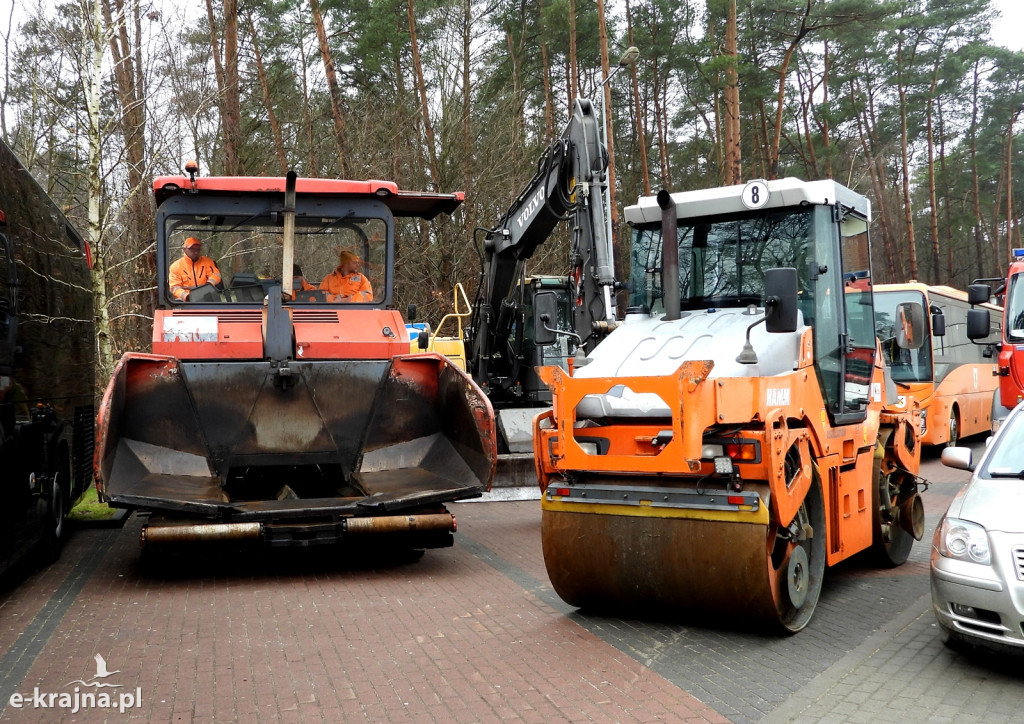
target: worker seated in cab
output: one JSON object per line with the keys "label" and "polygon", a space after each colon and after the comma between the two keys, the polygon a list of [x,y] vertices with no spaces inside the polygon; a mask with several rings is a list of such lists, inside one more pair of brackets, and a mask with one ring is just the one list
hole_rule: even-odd
{"label": "worker seated in cab", "polygon": [[189,236],[183,243],[183,256],[171,265],[169,271],[169,284],[172,296],[179,301],[189,301],[194,290],[207,284],[219,286],[222,280],[220,272],[215,262],[210,258],[202,255],[202,243],[198,238]]}
{"label": "worker seated in cab", "polygon": [[318,288],[326,291],[328,302],[373,302],[373,293],[369,280],[359,270],[363,261],[353,252],[346,250],[342,250],[339,255],[339,264],[334,271],[325,277]]}
{"label": "worker seated in cab", "polygon": [[300,267],[298,264],[293,264],[293,271],[292,296],[295,301],[302,302],[321,302],[326,301],[326,293],[320,290],[315,286],[306,280]]}
{"label": "worker seated in cab", "polygon": [[316,286],[306,280],[300,267],[298,264],[293,264],[293,282],[292,287],[294,291],[308,291],[317,290]]}

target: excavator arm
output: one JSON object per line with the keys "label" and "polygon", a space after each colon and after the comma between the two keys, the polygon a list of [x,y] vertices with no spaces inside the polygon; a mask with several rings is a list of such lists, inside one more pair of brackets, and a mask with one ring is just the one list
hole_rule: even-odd
{"label": "excavator arm", "polygon": [[570,282],[573,298],[573,327],[586,351],[593,349],[611,314],[611,293],[615,282],[603,200],[607,187],[607,153],[598,136],[599,127],[591,101],[578,98],[564,132],[540,156],[537,172],[493,229],[486,231],[482,277],[467,335],[470,368],[475,380],[493,395],[513,388],[520,374],[519,355],[512,334],[523,307],[524,265],[561,221],[571,222]]}

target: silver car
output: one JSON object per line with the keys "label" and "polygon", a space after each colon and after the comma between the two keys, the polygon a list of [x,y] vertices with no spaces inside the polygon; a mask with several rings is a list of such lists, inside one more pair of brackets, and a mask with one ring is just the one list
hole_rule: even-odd
{"label": "silver car", "polygon": [[953,447],[943,450],[941,458],[944,465],[975,472],[970,481],[955,497],[936,528],[931,551],[931,591],[934,611],[947,643],[958,641],[1006,652],[1024,653],[1024,404],[1012,411],[998,431],[990,440],[976,465],[971,448]]}

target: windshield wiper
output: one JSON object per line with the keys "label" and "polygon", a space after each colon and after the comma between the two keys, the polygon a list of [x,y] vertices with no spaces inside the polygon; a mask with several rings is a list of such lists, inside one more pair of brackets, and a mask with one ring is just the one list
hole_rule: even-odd
{"label": "windshield wiper", "polygon": [[1013,478],[1024,479],[1024,470],[1013,472],[1006,470],[989,470],[988,473],[993,478]]}

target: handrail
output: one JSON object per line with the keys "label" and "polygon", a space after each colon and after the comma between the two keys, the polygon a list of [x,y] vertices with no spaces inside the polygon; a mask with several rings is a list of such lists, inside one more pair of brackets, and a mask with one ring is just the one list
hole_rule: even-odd
{"label": "handrail", "polygon": [[[441,329],[450,318],[456,319],[458,324],[458,339],[463,339],[462,319],[471,315],[471,309],[467,296],[461,283],[456,283],[455,287],[453,291],[455,312],[444,315],[438,324],[436,329],[430,337],[430,346],[440,334]],[[460,292],[466,309],[466,312],[459,312],[459,298]]]}

